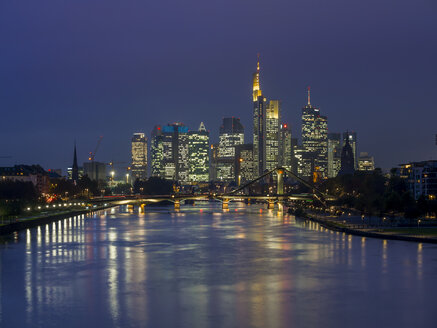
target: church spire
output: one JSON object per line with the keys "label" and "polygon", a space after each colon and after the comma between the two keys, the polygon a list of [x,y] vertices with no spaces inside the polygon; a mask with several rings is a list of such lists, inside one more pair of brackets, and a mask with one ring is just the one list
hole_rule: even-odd
{"label": "church spire", "polygon": [[74,156],[72,168],[72,174],[71,179],[75,182],[77,182],[79,178],[79,171],[77,161],[76,143],[76,140],[74,143]]}

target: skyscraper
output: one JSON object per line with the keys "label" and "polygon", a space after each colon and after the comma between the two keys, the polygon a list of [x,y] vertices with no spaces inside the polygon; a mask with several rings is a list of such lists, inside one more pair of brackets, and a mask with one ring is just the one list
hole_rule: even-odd
{"label": "skyscraper", "polygon": [[340,169],[341,165],[341,153],[342,149],[341,144],[341,133],[329,133],[328,136],[328,177],[331,178],[336,177]]}
{"label": "skyscraper", "polygon": [[147,138],[144,133],[134,133],[131,142],[131,169],[133,182],[137,179],[141,180],[145,180],[147,177]]}
{"label": "skyscraper", "polygon": [[279,147],[279,165],[291,171],[292,171],[292,165],[294,154],[293,150],[292,137],[292,132],[288,124],[281,124],[280,130]]}
{"label": "skyscraper", "polygon": [[163,160],[164,156],[164,152],[163,139],[162,129],[160,125],[156,125],[153,130],[151,136],[151,176],[165,178],[164,164]]}
{"label": "skyscraper", "polygon": [[223,118],[223,122],[220,127],[219,134],[219,157],[226,158],[234,158],[235,154],[235,146],[237,145],[244,144],[244,128],[241,123],[239,118],[232,117],[230,118]]}
{"label": "skyscraper", "polygon": [[223,123],[220,127],[219,134],[218,156],[215,160],[214,166],[216,170],[215,177],[218,181],[229,182],[234,180],[235,174],[235,147],[244,143],[244,128],[240,121],[240,119],[232,117],[233,118],[224,118]]}
{"label": "skyscraper", "polygon": [[188,131],[188,145],[189,167],[189,181],[192,183],[205,182],[209,182],[209,134],[204,125],[202,121],[197,131]]}
{"label": "skyscraper", "polygon": [[303,164],[303,177],[313,177],[316,175],[322,178],[327,177],[328,161],[328,136],[327,117],[320,115],[320,109],[312,106],[310,102],[310,87],[308,87],[308,102],[306,106],[302,108],[302,145],[304,149]]}
{"label": "skyscraper", "polygon": [[237,185],[250,181],[256,178],[254,165],[253,154],[253,144],[245,144],[236,146],[235,167],[235,180],[237,183]]}
{"label": "skyscraper", "polygon": [[259,55],[258,57],[257,65],[257,69],[253,76],[253,148],[254,148],[253,152],[255,171],[257,175],[261,175],[266,167],[265,144],[266,106],[266,99],[263,95],[260,86],[260,68]]}
{"label": "skyscraper", "polygon": [[266,107],[266,111],[265,138],[265,169],[270,171],[278,166],[279,162],[279,141],[280,137],[279,133],[280,125],[280,100],[270,100],[268,106]]}
{"label": "skyscraper", "polygon": [[[160,133],[155,135],[162,137],[156,139],[157,141],[157,153],[151,156],[159,160],[161,148],[160,144],[162,141],[162,171],[165,179],[172,180],[176,180],[182,183],[189,183],[188,136],[188,128],[181,123],[174,123],[161,127]],[[159,168],[158,162],[152,165]]]}

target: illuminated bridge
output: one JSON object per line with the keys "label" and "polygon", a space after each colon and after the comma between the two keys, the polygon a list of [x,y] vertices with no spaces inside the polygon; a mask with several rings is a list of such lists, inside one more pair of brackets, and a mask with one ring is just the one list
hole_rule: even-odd
{"label": "illuminated bridge", "polygon": [[[250,203],[251,201],[258,202],[263,201],[268,204],[268,209],[274,209],[276,203],[279,210],[283,210],[283,206],[297,201],[312,202],[316,199],[326,206],[326,201],[334,200],[334,198],[322,192],[307,182],[288,170],[282,167],[278,167],[265,173],[257,178],[247,183],[228,193],[214,194],[202,194],[194,195],[186,194],[158,195],[143,195],[127,197],[127,198],[110,201],[112,205],[139,205],[143,211],[146,204],[156,203],[164,201],[169,201],[174,203],[174,209],[180,209],[181,203],[187,200],[191,201],[214,200],[221,201],[223,209],[229,209],[229,201],[239,201],[244,200]],[[277,175],[276,184],[276,194],[267,193],[264,195],[244,193],[251,186],[273,173]],[[284,175],[286,172],[300,183],[308,187],[311,192],[305,193],[284,193]]]}

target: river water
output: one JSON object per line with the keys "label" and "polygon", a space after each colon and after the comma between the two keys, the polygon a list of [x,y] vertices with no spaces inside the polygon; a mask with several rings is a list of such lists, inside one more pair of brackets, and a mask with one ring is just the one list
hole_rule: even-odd
{"label": "river water", "polygon": [[170,208],[146,207],[146,213],[130,212],[124,207],[71,218],[15,234],[0,245],[0,327],[290,327],[436,327],[437,321],[435,300],[437,293],[437,245],[356,237],[327,230],[314,223],[304,221],[289,215],[281,216],[260,206],[231,203],[229,212],[223,212],[217,204],[206,203],[181,207],[180,213]]}

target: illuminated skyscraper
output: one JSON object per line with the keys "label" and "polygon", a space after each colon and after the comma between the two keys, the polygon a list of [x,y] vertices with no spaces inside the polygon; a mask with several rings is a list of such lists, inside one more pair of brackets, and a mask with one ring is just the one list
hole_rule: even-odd
{"label": "illuminated skyscraper", "polygon": [[[156,158],[157,161],[160,157],[160,152],[162,147],[162,171],[164,178],[170,180],[176,180],[182,183],[189,183],[188,138],[188,128],[181,123],[173,123],[166,126],[160,127],[161,129],[160,137],[157,141],[156,148],[158,150],[156,154],[152,155],[152,158]],[[160,172],[160,164],[154,162],[153,167],[159,168],[154,172]],[[154,143],[152,147],[156,147]],[[162,141],[162,146],[160,144]]]}
{"label": "illuminated skyscraper", "polygon": [[292,141],[292,132],[288,124],[281,124],[280,130],[279,147],[279,165],[291,171],[292,171],[292,164],[294,155]]}
{"label": "illuminated skyscraper", "polygon": [[192,183],[205,182],[209,182],[209,133],[202,122],[199,127],[198,131],[188,131],[188,145],[189,167],[189,181]]}
{"label": "illuminated skyscraper", "polygon": [[320,110],[312,106],[310,102],[310,89],[308,86],[308,104],[302,108],[302,145],[304,150],[303,163],[303,176],[315,178],[316,176],[322,178],[327,177],[328,165],[328,137],[327,116],[320,116]]}
{"label": "illuminated skyscraper", "polygon": [[328,176],[329,178],[336,177],[340,169],[341,165],[341,153],[342,149],[341,144],[341,134],[339,133],[329,133],[328,136]]}
{"label": "illuminated skyscraper", "polygon": [[237,145],[244,144],[244,128],[240,121],[240,119],[232,117],[233,118],[223,118],[223,122],[220,127],[219,136],[219,157],[226,158],[234,158],[235,154],[235,146]]}
{"label": "illuminated skyscraper", "polygon": [[253,145],[254,149],[253,152],[255,171],[257,175],[261,175],[266,167],[265,143],[266,109],[266,99],[263,95],[260,86],[260,69],[259,56],[258,58],[257,65],[257,69],[253,76]]}
{"label": "illuminated skyscraper", "polygon": [[235,180],[237,183],[237,185],[240,185],[256,178],[254,165],[253,154],[253,144],[244,144],[243,145],[239,145],[235,147],[236,151],[235,162]]}
{"label": "illuminated skyscraper", "polygon": [[132,160],[131,165],[131,169],[133,181],[137,179],[141,180],[145,180],[147,177],[147,138],[144,133],[134,133],[131,144],[131,158]]}
{"label": "illuminated skyscraper", "polygon": [[165,178],[165,174],[163,162],[164,154],[163,137],[162,130],[161,126],[158,125],[154,127],[151,136],[151,176]]}
{"label": "illuminated skyscraper", "polygon": [[265,137],[265,168],[263,168],[267,170],[271,170],[278,167],[279,161],[279,144],[280,136],[279,132],[280,126],[280,100],[270,100],[268,105],[266,108],[266,112]]}

